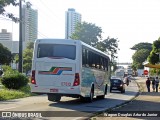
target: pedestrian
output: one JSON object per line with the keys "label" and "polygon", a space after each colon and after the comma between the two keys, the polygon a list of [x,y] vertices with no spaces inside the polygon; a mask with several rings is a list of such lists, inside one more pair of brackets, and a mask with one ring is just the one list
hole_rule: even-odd
{"label": "pedestrian", "polygon": [[155,80],[156,92],[158,92],[159,80],[157,76]]}
{"label": "pedestrian", "polygon": [[148,77],[146,81],[146,84],[148,92],[150,92],[150,85],[151,83],[149,77]]}
{"label": "pedestrian", "polygon": [[127,75],[124,79],[127,86],[129,85],[129,79]]}
{"label": "pedestrian", "polygon": [[155,91],[155,79],[153,78],[152,83],[152,87],[154,93]]}

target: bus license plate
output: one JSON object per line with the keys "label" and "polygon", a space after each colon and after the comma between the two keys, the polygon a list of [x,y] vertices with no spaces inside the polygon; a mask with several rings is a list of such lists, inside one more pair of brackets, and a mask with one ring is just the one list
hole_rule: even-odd
{"label": "bus license plate", "polygon": [[117,87],[113,87],[112,89],[117,89]]}
{"label": "bus license plate", "polygon": [[58,92],[58,89],[50,89],[50,92]]}

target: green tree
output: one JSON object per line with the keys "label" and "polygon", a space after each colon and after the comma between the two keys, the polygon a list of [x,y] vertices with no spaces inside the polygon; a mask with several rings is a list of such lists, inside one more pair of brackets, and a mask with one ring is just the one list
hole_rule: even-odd
{"label": "green tree", "polygon": [[[16,16],[12,13],[6,11],[5,8],[6,7],[10,5],[15,6],[15,7],[19,5],[19,1],[18,3],[17,0],[0,0],[0,15],[2,15],[11,19],[13,20],[11,21],[18,22],[19,20],[19,18],[15,17]],[[30,2],[26,2],[26,4],[28,7],[32,5],[31,4]]]}
{"label": "green tree", "polygon": [[26,48],[29,49],[33,49],[34,47],[34,43],[32,42],[28,42]]}
{"label": "green tree", "polygon": [[23,53],[23,71],[25,72],[29,72],[27,71],[31,70],[32,62],[33,51],[33,47],[34,43],[33,42],[29,42],[26,47],[26,48]]}
{"label": "green tree", "polygon": [[137,64],[134,62],[133,62],[131,67],[133,67],[131,68],[135,71],[137,71]]}
{"label": "green tree", "polygon": [[[31,70],[32,63],[33,51],[34,43],[32,42],[28,42],[26,48],[23,52],[23,72],[29,72],[27,71]],[[14,59],[16,64],[17,62],[18,64],[19,58],[19,56],[17,55],[15,55]]]}
{"label": "green tree", "polygon": [[26,72],[30,70],[31,70],[32,63],[32,59],[33,49],[26,49],[23,54],[23,71]]}
{"label": "green tree", "polygon": [[149,56],[150,52],[150,50],[146,49],[139,49],[141,50],[137,50],[132,57],[134,65],[138,66],[136,67],[140,69],[144,68],[143,63],[147,58]]}
{"label": "green tree", "polygon": [[108,38],[97,43],[97,49],[101,50],[101,51],[105,52],[109,55],[111,55],[112,62],[115,58],[117,58],[116,54],[118,53],[119,48],[118,47],[118,43],[119,41],[117,39],[108,37]]}
{"label": "green tree", "polygon": [[75,31],[70,37],[71,39],[80,40],[90,45],[95,47],[97,42],[102,38],[101,33],[102,33],[102,29],[94,24],[85,22],[81,22],[83,23],[77,23],[75,30]]}
{"label": "green tree", "polygon": [[132,56],[133,61],[132,66],[135,70],[138,69],[143,69],[144,68],[143,63],[144,62],[146,61],[152,49],[152,44],[150,43],[145,42],[141,42],[141,43],[136,44],[130,49],[135,50],[136,50],[134,54]]}
{"label": "green tree", "polygon": [[14,58],[14,62],[17,64],[19,61],[19,55],[17,54],[15,54]]}
{"label": "green tree", "polygon": [[160,50],[160,37],[159,39],[154,41],[152,46],[152,50],[149,56],[148,55],[148,59],[149,63],[154,64],[156,64],[160,62],[159,58]]}
{"label": "green tree", "polygon": [[147,49],[151,51],[152,49],[152,44],[150,43],[145,42],[141,42],[141,43],[136,44],[130,49],[135,50]]}
{"label": "green tree", "polygon": [[15,16],[11,13],[6,12],[5,7],[11,5],[16,6],[20,4],[16,1],[18,0],[0,0],[0,14],[6,17],[7,17],[11,18],[14,22],[18,22],[18,18],[14,17]]}
{"label": "green tree", "polygon": [[12,59],[12,55],[10,50],[6,47],[4,47],[0,42],[0,63],[3,64],[9,65],[11,63]]}

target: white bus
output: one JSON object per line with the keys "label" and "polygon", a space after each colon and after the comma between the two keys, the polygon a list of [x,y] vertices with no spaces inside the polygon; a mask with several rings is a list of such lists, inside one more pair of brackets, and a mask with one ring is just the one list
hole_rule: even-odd
{"label": "white bus", "polygon": [[125,73],[124,69],[117,69],[115,72],[115,76],[122,78],[123,78]]}
{"label": "white bus", "polygon": [[131,69],[127,69],[128,76],[129,75],[133,75],[133,70]]}
{"label": "white bus", "polygon": [[108,56],[104,53],[78,40],[56,39],[39,39],[35,41],[34,48],[32,64],[32,68],[31,87],[31,93],[46,93],[48,96],[48,100],[58,102],[61,98],[63,96],[75,97],[85,101],[92,102],[94,96],[103,99],[107,93],[108,86],[110,85],[110,60]]}

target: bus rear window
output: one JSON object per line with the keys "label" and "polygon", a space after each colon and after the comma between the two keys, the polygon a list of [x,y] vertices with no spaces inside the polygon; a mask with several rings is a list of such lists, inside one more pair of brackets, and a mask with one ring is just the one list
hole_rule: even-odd
{"label": "bus rear window", "polygon": [[54,44],[39,44],[38,47],[38,51],[37,58],[50,57],[59,57],[66,58],[70,59],[75,60],[76,54],[76,46],[72,45],[55,44]]}

